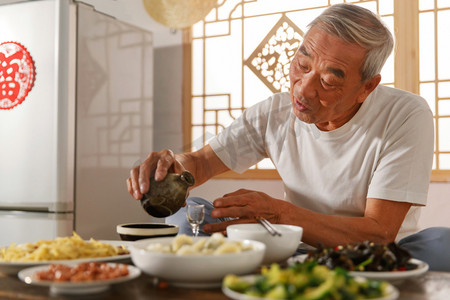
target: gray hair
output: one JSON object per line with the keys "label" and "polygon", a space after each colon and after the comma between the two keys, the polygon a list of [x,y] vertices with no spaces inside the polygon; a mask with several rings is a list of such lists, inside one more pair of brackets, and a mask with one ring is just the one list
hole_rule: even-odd
{"label": "gray hair", "polygon": [[363,82],[380,73],[382,68],[393,49],[394,42],[392,34],[376,14],[365,8],[352,4],[341,3],[333,5],[328,8],[308,25],[309,28],[316,27],[328,33],[336,36],[351,44],[357,44],[366,49],[368,49],[361,68],[361,76]]}

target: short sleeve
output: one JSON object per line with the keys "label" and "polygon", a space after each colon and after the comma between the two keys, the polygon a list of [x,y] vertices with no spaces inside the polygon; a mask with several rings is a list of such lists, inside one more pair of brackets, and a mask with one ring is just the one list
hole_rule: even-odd
{"label": "short sleeve", "polygon": [[370,183],[367,197],[406,202],[422,205],[426,205],[427,194],[432,166],[434,133],[433,118],[430,110],[427,108],[415,109],[412,113],[405,115],[399,114],[385,132],[385,136],[375,170]]}
{"label": "short sleeve", "polygon": [[267,126],[268,111],[270,107],[271,97],[246,109],[242,115],[215,137],[209,141],[209,144],[217,155],[227,167],[236,172],[241,173],[268,156],[265,148],[265,133]]}

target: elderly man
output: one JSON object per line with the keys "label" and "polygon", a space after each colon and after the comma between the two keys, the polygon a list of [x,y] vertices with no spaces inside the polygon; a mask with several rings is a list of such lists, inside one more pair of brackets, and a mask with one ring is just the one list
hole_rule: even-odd
{"label": "elderly man", "polygon": [[[242,116],[199,151],[175,155],[168,150],[150,154],[145,162],[131,171],[127,184],[129,193],[139,200],[149,187],[149,178],[153,171],[156,180],[163,180],[170,167],[177,173],[187,169],[193,174],[198,185],[227,170],[242,172],[267,156],[272,160],[285,186],[285,199],[275,199],[259,191],[240,190],[227,194],[213,202],[198,198],[191,198],[187,201],[206,204],[208,217],[202,229],[204,233],[223,232],[229,224],[255,222],[255,216],[262,216],[274,223],[291,224],[304,227],[303,242],[315,246],[319,243],[328,246],[333,246],[369,240],[379,243],[385,243],[407,237],[403,244],[415,257],[428,261],[432,268],[450,270],[450,262],[443,264],[432,250],[450,242],[448,229],[438,228],[426,233],[416,233],[419,207],[426,204],[433,153],[433,121],[432,114],[425,100],[411,93],[379,85],[381,78],[380,72],[393,47],[393,36],[374,13],[355,5],[339,4],[330,7],[312,22],[290,66],[290,93],[276,94],[246,110]],[[188,228],[183,210],[167,219],[181,225],[181,232]],[[431,243],[422,248],[422,240],[434,235],[440,238],[431,238]]]}

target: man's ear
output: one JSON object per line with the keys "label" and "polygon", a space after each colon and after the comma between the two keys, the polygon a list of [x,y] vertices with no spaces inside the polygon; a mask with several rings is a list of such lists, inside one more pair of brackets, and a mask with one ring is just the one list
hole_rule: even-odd
{"label": "man's ear", "polygon": [[381,80],[381,75],[379,74],[377,74],[365,82],[362,87],[362,91],[358,98],[358,103],[361,103],[365,101],[365,100],[372,91],[377,87]]}

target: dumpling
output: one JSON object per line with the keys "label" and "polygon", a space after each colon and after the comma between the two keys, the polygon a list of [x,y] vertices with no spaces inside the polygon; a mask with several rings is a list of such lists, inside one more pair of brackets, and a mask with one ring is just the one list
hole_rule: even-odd
{"label": "dumpling", "polygon": [[236,253],[241,252],[241,249],[239,243],[235,242],[226,242],[218,247],[214,252],[214,255],[218,255],[228,253]]}
{"label": "dumpling", "polygon": [[200,253],[191,245],[183,244],[180,248],[176,253],[176,255],[195,255]]}
{"label": "dumpling", "polygon": [[247,243],[245,243],[245,244],[241,242],[239,243],[242,250],[243,251],[248,251],[253,249],[253,246],[251,244]]}
{"label": "dumpling", "polygon": [[212,249],[204,248],[201,250],[201,254],[208,255],[210,255],[214,253],[214,250]]}
{"label": "dumpling", "polygon": [[205,245],[207,241],[207,239],[201,239],[199,240],[192,246],[195,250],[196,251],[200,253],[205,246]]}
{"label": "dumpling", "polygon": [[212,249],[216,249],[226,241],[225,237],[220,233],[213,233],[206,243],[205,246],[205,248]]}
{"label": "dumpling", "polygon": [[193,243],[193,239],[187,235],[183,234],[179,235],[177,235],[172,241],[171,248],[172,246],[172,252],[176,252],[184,245],[192,245]]}
{"label": "dumpling", "polygon": [[147,251],[154,252],[163,252],[163,245],[160,243],[153,243],[149,244],[146,248]]}
{"label": "dumpling", "polygon": [[171,253],[171,250],[169,245],[163,245],[160,243],[150,243],[146,248],[146,250],[152,252],[156,252]]}

